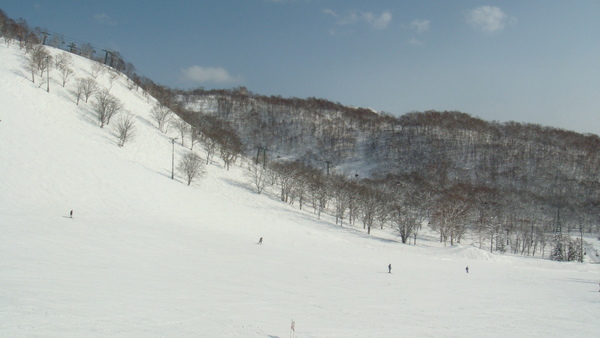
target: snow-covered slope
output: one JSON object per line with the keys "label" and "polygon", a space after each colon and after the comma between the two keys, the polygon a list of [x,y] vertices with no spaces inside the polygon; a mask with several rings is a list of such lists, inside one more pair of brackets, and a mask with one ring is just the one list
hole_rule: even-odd
{"label": "snow-covered slope", "polygon": [[[159,133],[149,115],[154,100],[128,89],[122,77],[109,90],[123,102],[127,111],[135,116],[136,138],[122,148],[117,147],[113,124],[101,130],[95,121],[89,103],[74,104],[73,80],[62,89],[55,69],[48,92],[31,82],[22,50],[2,43],[0,57],[0,337],[80,337],[113,335],[125,337],[288,337],[293,319],[297,337],[535,337],[594,337],[598,335],[599,266],[591,264],[557,263],[531,258],[496,256],[469,246],[445,248],[424,242],[417,246],[401,245],[388,233],[367,236],[360,228],[338,228],[326,218],[318,220],[314,215],[253,192],[244,175],[244,168],[237,166],[226,172],[218,162],[207,166],[207,176],[188,187],[180,176],[171,181],[171,135]],[[91,61],[74,57],[76,77],[89,77]],[[176,143],[175,160],[190,150]],[[107,73],[96,79],[102,86],[110,86]],[[255,244],[260,236],[265,239],[262,245]]]}

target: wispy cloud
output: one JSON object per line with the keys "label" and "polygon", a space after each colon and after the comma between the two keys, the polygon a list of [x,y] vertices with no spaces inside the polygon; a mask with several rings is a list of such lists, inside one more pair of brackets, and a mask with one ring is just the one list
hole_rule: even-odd
{"label": "wispy cloud", "polygon": [[416,46],[422,46],[425,44],[419,40],[415,38],[411,38],[409,41],[410,44]]}
{"label": "wispy cloud", "polygon": [[112,26],[116,26],[118,24],[112,18],[105,13],[101,13],[94,15],[94,19],[99,23],[106,25]]}
{"label": "wispy cloud", "polygon": [[484,32],[491,33],[502,31],[507,25],[514,25],[517,21],[515,17],[510,17],[499,8],[492,6],[482,6],[469,10],[466,15],[467,22],[476,28],[483,30]]}
{"label": "wispy cloud", "polygon": [[231,84],[242,83],[242,76],[235,76],[231,75],[228,71],[220,67],[202,67],[195,65],[182,70],[181,73],[181,78],[186,81],[189,81],[199,83]]}
{"label": "wispy cloud", "polygon": [[430,22],[429,20],[421,20],[415,19],[417,20],[412,21],[410,25],[410,28],[418,33],[423,33],[429,30]]}
{"label": "wispy cloud", "polygon": [[386,29],[388,27],[392,20],[392,16],[391,12],[387,11],[385,11],[380,14],[382,15],[377,16],[370,12],[363,13],[362,16],[366,22],[372,26],[374,28],[380,30]]}
{"label": "wispy cloud", "polygon": [[336,19],[336,24],[341,27],[347,26],[351,26],[359,24],[365,24],[377,30],[383,30],[388,27],[392,20],[392,15],[390,11],[384,11],[378,15],[371,12],[355,11],[348,11],[342,14],[340,14],[330,9],[323,9],[322,12]]}

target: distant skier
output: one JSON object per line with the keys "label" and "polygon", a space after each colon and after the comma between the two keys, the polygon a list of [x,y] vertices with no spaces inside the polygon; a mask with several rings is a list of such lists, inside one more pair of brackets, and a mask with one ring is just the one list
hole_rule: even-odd
{"label": "distant skier", "polygon": [[260,237],[260,238],[257,244],[262,245],[263,237]]}
{"label": "distant skier", "polygon": [[392,273],[391,272],[392,267],[390,263],[388,266],[388,273]]}
{"label": "distant skier", "polygon": [[70,218],[73,218],[73,210],[71,210],[70,213]]}
{"label": "distant skier", "polygon": [[466,273],[469,273],[469,268],[468,265],[465,269]]}

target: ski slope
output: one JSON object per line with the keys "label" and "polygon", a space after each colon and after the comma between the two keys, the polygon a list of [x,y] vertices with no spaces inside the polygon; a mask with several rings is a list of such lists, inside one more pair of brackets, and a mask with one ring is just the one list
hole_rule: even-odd
{"label": "ski slope", "polygon": [[[74,104],[73,79],[62,89],[56,69],[51,71],[50,91],[31,80],[21,49],[1,43],[0,54],[0,337],[290,337],[303,337],[598,337],[600,326],[598,315],[600,308],[600,265],[552,262],[536,258],[492,254],[469,245],[445,247],[421,237],[416,247],[400,244],[392,232],[376,230],[368,237],[360,226],[340,228],[325,215],[320,221],[312,212],[279,202],[271,193],[256,194],[249,183],[242,162],[227,172],[219,161],[207,165],[207,176],[189,186],[179,174],[171,181],[171,138],[180,135],[159,133],[149,114],[155,101],[127,88],[124,77],[116,81],[110,90],[135,117],[136,138],[120,149],[116,144],[114,121],[102,130],[94,119],[90,103]],[[73,56],[76,77],[90,77],[91,61]],[[176,161],[190,150],[176,142],[174,149]],[[98,84],[109,87],[108,74],[98,76]]]}

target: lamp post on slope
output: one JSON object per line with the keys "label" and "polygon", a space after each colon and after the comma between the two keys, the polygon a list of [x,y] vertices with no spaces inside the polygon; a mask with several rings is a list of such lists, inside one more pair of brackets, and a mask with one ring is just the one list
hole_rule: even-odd
{"label": "lamp post on slope", "polygon": [[171,178],[173,181],[174,177],[174,148],[175,140],[179,139],[176,137],[174,138],[170,138],[172,142],[172,171]]}

